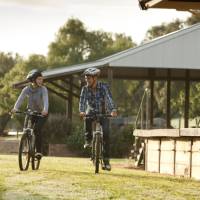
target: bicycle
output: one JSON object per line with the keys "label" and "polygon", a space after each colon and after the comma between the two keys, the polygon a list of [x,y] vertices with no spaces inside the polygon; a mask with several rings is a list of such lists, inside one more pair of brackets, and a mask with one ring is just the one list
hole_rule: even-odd
{"label": "bicycle", "polygon": [[45,117],[36,111],[26,110],[28,111],[16,111],[15,113],[19,114],[23,114],[26,116],[27,120],[25,124],[23,129],[23,133],[20,141],[19,148],[18,158],[19,166],[20,170],[23,171],[28,170],[30,161],[31,159],[32,170],[38,170],[40,165],[40,159],[42,158],[38,158],[36,155],[36,151],[35,138],[36,137],[34,132],[35,120],[36,117]]}
{"label": "bicycle", "polygon": [[88,118],[93,120],[92,125],[93,135],[92,140],[92,144],[91,159],[95,167],[95,173],[99,173],[99,165],[101,164],[102,169],[104,169],[103,164],[103,131],[101,123],[100,124],[101,119],[111,117],[113,116],[106,114],[89,114],[84,117],[87,118]]}

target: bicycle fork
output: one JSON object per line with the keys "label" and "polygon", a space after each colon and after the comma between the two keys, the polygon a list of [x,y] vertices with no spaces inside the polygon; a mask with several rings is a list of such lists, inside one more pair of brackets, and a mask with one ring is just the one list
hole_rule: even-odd
{"label": "bicycle fork", "polygon": [[34,155],[35,141],[35,136],[33,132],[33,129],[29,128],[26,128],[25,131],[28,137],[29,147],[29,153],[32,158]]}
{"label": "bicycle fork", "polygon": [[98,147],[99,150],[98,155],[98,158],[102,166],[103,154],[103,135],[102,128],[99,122],[96,122],[94,126],[95,127],[94,131],[95,130],[93,133],[92,148],[92,158],[91,158],[93,162],[96,160],[94,160],[97,155],[95,154],[98,153],[94,150],[96,149],[96,151]]}

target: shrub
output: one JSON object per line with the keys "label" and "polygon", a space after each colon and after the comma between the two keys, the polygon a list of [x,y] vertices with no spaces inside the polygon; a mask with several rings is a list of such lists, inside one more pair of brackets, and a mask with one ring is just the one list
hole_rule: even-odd
{"label": "shrub", "polygon": [[87,148],[87,150],[83,148],[84,142],[84,129],[82,121],[81,123],[76,123],[72,124],[72,130],[71,134],[67,136],[66,142],[67,146],[70,150],[74,151],[80,156],[89,156],[90,154],[90,152]]}
{"label": "shrub", "polygon": [[69,136],[71,124],[70,120],[67,119],[65,115],[59,114],[50,114],[44,126],[42,131],[43,137],[43,143],[44,147],[43,148],[45,152],[48,152],[48,145],[49,143],[54,144],[65,144],[66,139],[68,134]]}
{"label": "shrub", "polygon": [[133,127],[130,125],[122,127],[121,128],[117,127],[112,127],[110,137],[110,156],[113,157],[128,157],[130,153],[130,151],[132,147],[134,139],[133,138]]}
{"label": "shrub", "polygon": [[[120,127],[122,128],[116,127],[112,127],[112,128],[110,132],[110,156],[113,157],[128,157],[128,156],[130,153],[131,148],[133,144],[133,137],[132,130],[132,126],[127,126],[125,127]],[[90,154],[90,149],[85,150],[83,147],[84,143],[84,132],[83,123],[79,124],[77,123],[72,125],[72,133],[69,135],[68,136],[66,142],[67,146],[73,151],[74,151],[80,156],[89,156]]]}

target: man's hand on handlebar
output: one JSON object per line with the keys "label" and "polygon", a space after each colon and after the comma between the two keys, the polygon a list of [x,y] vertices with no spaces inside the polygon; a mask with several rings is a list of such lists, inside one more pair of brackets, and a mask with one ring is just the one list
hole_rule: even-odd
{"label": "man's hand on handlebar", "polygon": [[86,116],[86,113],[84,112],[80,112],[80,114],[79,114],[82,119]]}
{"label": "man's hand on handlebar", "polygon": [[116,111],[112,111],[111,114],[112,117],[117,117],[117,112]]}
{"label": "man's hand on handlebar", "polygon": [[43,116],[47,116],[48,114],[48,112],[44,111],[42,111],[41,114]]}

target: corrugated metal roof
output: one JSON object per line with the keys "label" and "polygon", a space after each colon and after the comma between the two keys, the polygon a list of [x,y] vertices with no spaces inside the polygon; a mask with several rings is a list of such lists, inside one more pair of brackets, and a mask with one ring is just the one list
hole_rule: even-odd
{"label": "corrugated metal roof", "polygon": [[158,68],[191,69],[200,69],[200,62],[199,58],[200,46],[200,24],[198,24],[169,34],[153,40],[152,41],[134,48],[124,51],[109,57],[105,58],[110,67],[121,67]]}
{"label": "corrugated metal roof", "polygon": [[45,78],[45,79],[52,78],[60,76],[64,76],[77,73],[82,72],[86,69],[90,67],[102,67],[107,64],[106,63],[102,61],[97,61],[93,62],[87,63],[82,64],[69,66],[57,68],[48,70],[43,72],[43,74]]}
{"label": "corrugated metal roof", "polygon": [[[46,80],[66,76],[83,72],[86,68],[93,67],[102,68],[104,67],[115,68],[123,70],[123,77],[124,77],[126,69],[129,69],[127,72],[127,76],[130,75],[130,69],[136,69],[137,68],[146,69],[150,68],[159,69],[200,69],[200,61],[199,57],[200,49],[200,24],[196,24],[188,28],[183,29],[155,39],[147,43],[134,48],[131,48],[93,62],[69,66],[66,66],[54,69],[49,70],[42,72]],[[119,77],[116,73],[114,74]]]}
{"label": "corrugated metal roof", "polygon": [[200,24],[198,24],[169,34],[164,36],[160,37],[140,46],[123,51],[104,58],[93,62],[76,65],[63,67],[46,71],[45,70],[44,75],[47,79],[53,77],[58,76],[62,76],[71,74],[81,72],[90,67],[101,67],[108,66],[112,68],[118,67],[127,68],[157,68],[192,69],[200,69],[200,61],[199,57],[200,47]]}

